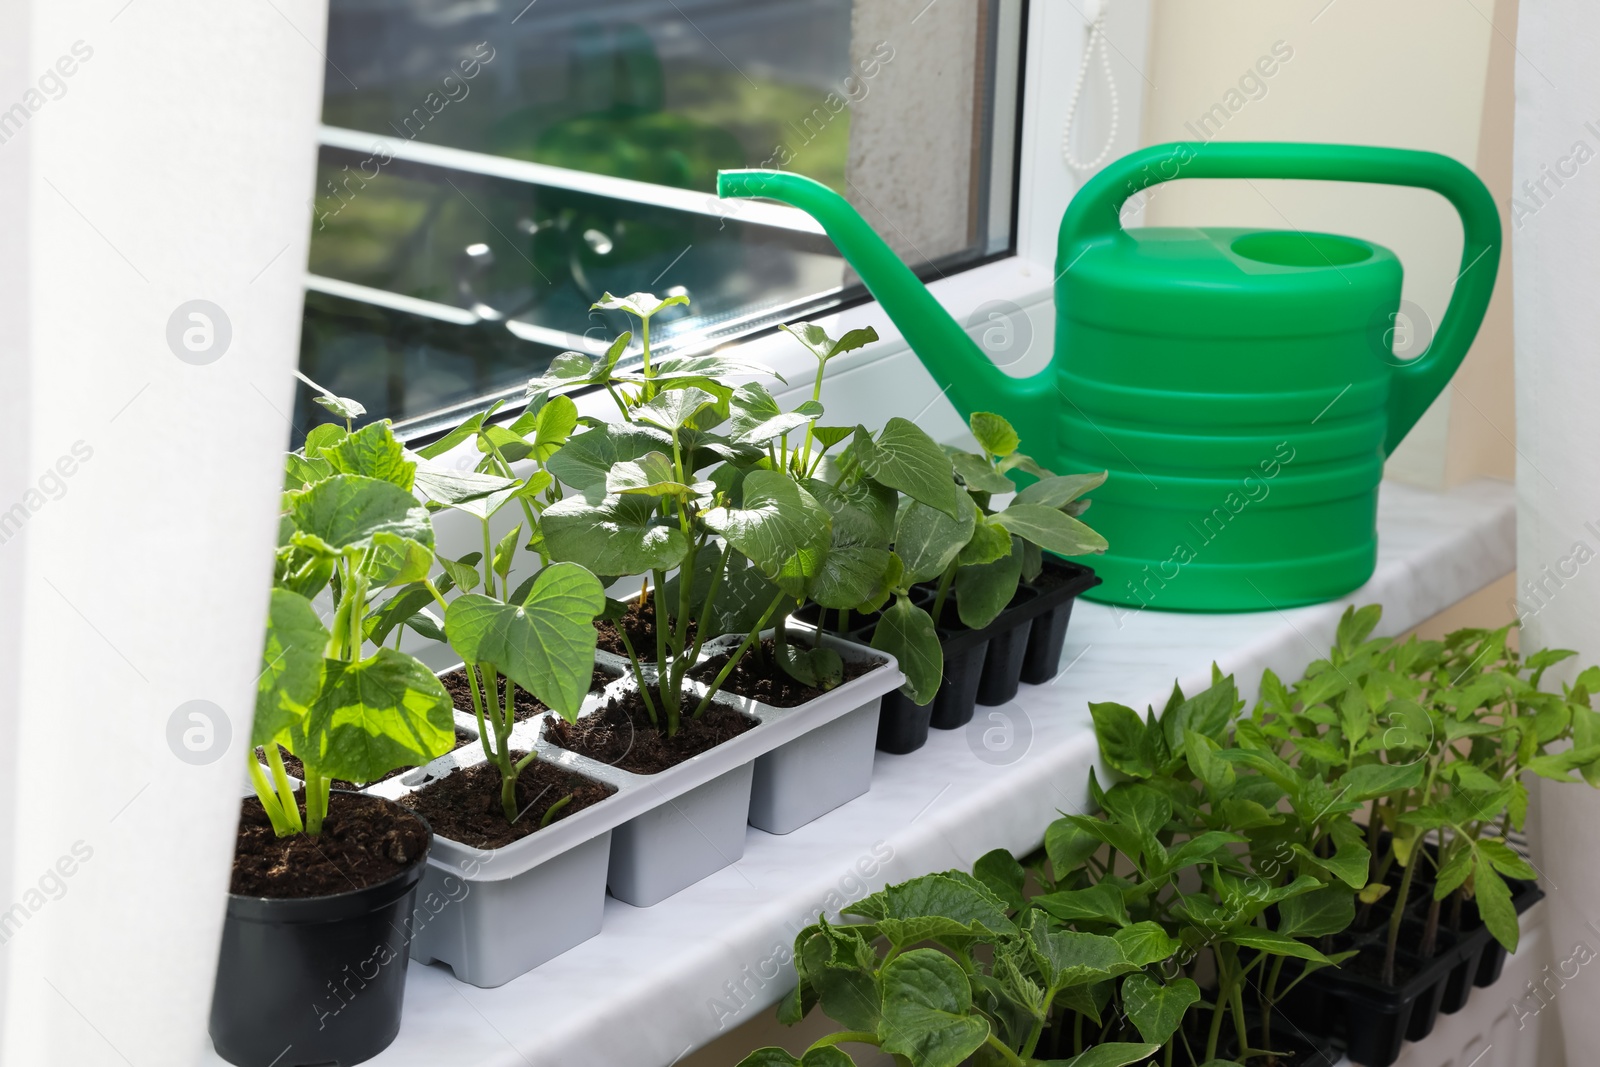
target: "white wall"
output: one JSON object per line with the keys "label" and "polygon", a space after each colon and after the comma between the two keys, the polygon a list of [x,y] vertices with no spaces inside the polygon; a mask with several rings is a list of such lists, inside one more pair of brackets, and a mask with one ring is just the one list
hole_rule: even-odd
{"label": "white wall", "polygon": [[[1506,147],[1485,134],[1486,90],[1509,91],[1490,79],[1491,61],[1501,49],[1510,56],[1510,36],[1490,19],[1510,25],[1516,2],[1344,0],[1215,0],[1205,4],[1155,0],[1147,78],[1144,143],[1174,140],[1289,140],[1386,145],[1438,151],[1474,167],[1502,200],[1496,177],[1503,165]],[[1405,268],[1403,296],[1437,324],[1460,266],[1460,223],[1445,200],[1427,191],[1317,182],[1184,181],[1157,190],[1143,219],[1150,225],[1235,225],[1345,233],[1375,241],[1397,252]],[[1418,485],[1441,487],[1484,474],[1511,475],[1510,346],[1502,291],[1456,382],[1426,414],[1388,464],[1387,474]],[[1203,126],[1201,117],[1218,104],[1226,120]],[[1254,66],[1266,56],[1273,74],[1261,78]],[[1505,117],[1505,107],[1491,94],[1490,114]],[[1501,290],[1509,290],[1509,266],[1503,259]]]}
{"label": "white wall", "polygon": [[[0,750],[27,754],[9,788],[0,846],[12,876],[1,888],[0,966],[6,979],[0,1058],[8,1065],[186,1064],[202,1048],[269,580],[275,513],[298,333],[322,73],[325,0],[200,4],[158,0],[20,0],[9,5],[0,51],[0,114],[20,101],[27,123],[0,147],[0,327],[6,367],[0,397],[0,518],[20,501],[27,534],[0,546],[7,623],[0,633],[0,691]],[[167,342],[169,316],[192,299],[212,300],[231,322],[231,346],[209,366],[181,361]],[[191,765],[169,748],[168,721],[181,703],[214,701],[233,734],[213,762]]]}
{"label": "white wall", "polygon": [[[1600,228],[1599,112],[1600,70],[1595,61],[1600,39],[1600,10],[1587,0],[1523,0],[1518,36],[1515,180],[1522,209],[1512,236],[1516,261],[1516,400],[1518,411],[1519,576],[1524,603],[1533,611],[1524,621],[1523,648],[1551,646],[1578,650],[1580,663],[1600,663],[1600,564],[1592,562],[1600,542],[1600,452],[1595,415],[1600,376],[1595,340],[1600,334],[1600,276],[1592,243]],[[1577,943],[1600,951],[1600,793],[1580,786],[1541,783],[1543,879],[1548,886],[1552,957],[1557,961],[1570,958]],[[1591,1063],[1600,1044],[1600,980],[1585,967],[1567,988],[1550,987],[1571,1063]],[[1559,185],[1545,175],[1558,169],[1569,172]],[[1536,596],[1527,591],[1530,581],[1544,585]],[[1530,194],[1522,183],[1545,185]]]}

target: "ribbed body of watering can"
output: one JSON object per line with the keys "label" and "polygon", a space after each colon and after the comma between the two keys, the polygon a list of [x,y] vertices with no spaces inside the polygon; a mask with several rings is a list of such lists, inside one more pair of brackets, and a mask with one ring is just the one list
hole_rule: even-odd
{"label": "ribbed body of watering can", "polygon": [[[1051,365],[1033,378],[1011,378],[994,364],[841,197],[808,178],[767,171],[723,172],[718,183],[722,196],[766,196],[798,206],[817,218],[963,416],[982,409],[1003,414],[1018,427],[1024,450],[1058,473],[1110,470],[1086,518],[1111,544],[1106,555],[1085,559],[1104,579],[1092,598],[1138,607],[1213,611],[1262,610],[1335,598],[1365,583],[1376,565],[1376,503],[1383,462],[1449,381],[1478,329],[1492,292],[1500,247],[1499,217],[1489,192],[1469,169],[1442,155],[1390,148],[1275,143],[1176,143],[1140,150],[1106,167],[1078,192],[1062,221],[1055,273],[1056,348]],[[1290,230],[1121,227],[1118,214],[1125,199],[1154,184],[1180,178],[1326,179],[1419,187],[1439,192],[1458,210],[1465,230],[1461,274],[1427,352],[1402,363],[1391,348],[1403,270],[1392,251],[1360,239]]]}

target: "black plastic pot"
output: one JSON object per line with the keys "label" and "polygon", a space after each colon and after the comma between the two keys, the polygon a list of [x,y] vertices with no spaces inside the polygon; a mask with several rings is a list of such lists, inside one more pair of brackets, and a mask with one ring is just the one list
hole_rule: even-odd
{"label": "black plastic pot", "polygon": [[[941,687],[931,704],[920,708],[899,691],[882,698],[877,749],[892,754],[907,754],[925,745],[930,727],[949,730],[962,728],[972,721],[976,705],[993,706],[1013,700],[1023,680],[1038,685],[1055,678],[1073,603],[1079,594],[1101,582],[1090,568],[1046,555],[1039,579],[1021,585],[1009,606],[988,626],[977,630],[961,627],[953,600],[948,600],[937,623],[945,663]],[[853,617],[846,637],[870,645],[874,619]],[[932,611],[934,588],[924,585],[913,591],[919,606]],[[797,617],[816,623],[816,613],[810,606]]]}
{"label": "black plastic pot", "polygon": [[261,898],[229,895],[208,1031],[219,1055],[240,1067],[348,1067],[374,1057],[392,1043],[399,1031],[408,956],[406,930],[428,853],[426,849],[411,867],[384,882],[351,892],[312,898]]}

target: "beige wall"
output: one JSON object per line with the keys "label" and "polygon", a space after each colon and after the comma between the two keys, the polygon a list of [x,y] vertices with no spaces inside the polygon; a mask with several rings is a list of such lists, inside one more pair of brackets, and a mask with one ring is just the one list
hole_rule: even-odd
{"label": "beige wall", "polygon": [[[1376,144],[1438,151],[1474,166],[1504,206],[1510,191],[1511,78],[1516,0],[1472,3],[1455,0],[1316,0],[1288,3],[1278,0],[1154,0],[1142,139],[1301,140]],[[1459,268],[1461,232],[1453,210],[1438,196],[1418,190],[1311,182],[1176,182],[1151,197],[1143,222],[1160,225],[1242,225],[1347,233],[1385,244],[1399,255],[1406,269],[1403,297],[1437,323]],[[1486,475],[1511,478],[1513,472],[1509,261],[1506,255],[1490,318],[1457,378],[1390,460],[1388,476],[1434,488]],[[1270,78],[1259,78],[1252,68],[1276,46],[1281,60]],[[1229,113],[1225,121],[1199,122],[1218,103]]]}

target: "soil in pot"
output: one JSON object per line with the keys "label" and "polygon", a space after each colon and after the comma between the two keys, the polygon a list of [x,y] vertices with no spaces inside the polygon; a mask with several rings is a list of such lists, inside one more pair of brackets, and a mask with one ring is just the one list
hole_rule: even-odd
{"label": "soil in pot", "polygon": [[[304,834],[277,837],[259,800],[253,796],[243,799],[229,892],[242,896],[273,898],[306,898],[350,892],[388,880],[410,867],[427,849],[430,837],[427,825],[380,798],[348,793],[333,793],[320,835],[314,837]],[[303,803],[303,789],[296,797]]]}
{"label": "soil in pot", "polygon": [[[759,657],[754,649],[746,653],[725,681],[721,690],[758,701],[772,707],[795,707],[823,696],[826,690],[805,684],[792,678],[778,663],[773,639],[761,641]],[[689,676],[710,685],[734,652],[730,650],[708,660],[691,671]],[[882,660],[855,660],[845,659],[842,684],[862,676],[882,665]],[[802,646],[809,647],[809,641],[802,641]]]}
{"label": "soil in pot", "polygon": [[[656,618],[653,591],[641,601],[637,596],[630,599],[628,610],[620,621],[598,620],[594,624],[597,631],[597,649],[623,657],[627,657],[627,649],[618,630],[619,625],[626,633],[635,653],[644,661],[652,661],[656,654]],[[691,622],[687,629],[687,640],[692,643],[696,634],[695,624]]]}
{"label": "soil in pot", "polygon": [[[459,769],[399,799],[399,803],[421,814],[440,836],[477,848],[499,848],[537,832],[550,809],[570,795],[571,799],[551,817],[552,824],[605,799],[616,791],[613,787],[588,779],[542,760],[535,760],[518,775],[516,790],[520,814],[516,823],[507,823],[501,803],[502,778],[499,769],[492,764],[482,763]],[[520,759],[526,753],[512,751],[512,759]]]}
{"label": "soil in pot", "polygon": [[[636,774],[656,774],[698,755],[755,727],[755,721],[732,709],[713,703],[697,718],[688,717],[701,698],[687,690],[681,695],[685,712],[678,733],[669,739],[652,721],[638,690],[630,689],[611,698],[606,706],[569,723],[555,716],[545,721],[545,737],[551,744]],[[660,710],[659,690],[650,690],[656,709]]]}
{"label": "soil in pot", "polygon": [[[471,714],[474,706],[471,691],[471,684],[464,670],[459,668],[438,678],[451,697],[453,706],[460,711]],[[517,687],[514,695],[513,718],[515,722],[525,721],[549,710],[544,704],[524,689]],[[592,674],[589,692],[598,695],[605,686],[618,677],[617,673],[596,666]],[[506,679],[498,678],[499,697],[503,704]]]}
{"label": "soil in pot", "polygon": [[[409,767],[403,767],[395,769],[372,783],[359,784],[332,778],[330,788],[336,790],[358,791],[368,786],[382,782],[406,773],[415,768]],[[301,759],[283,750],[281,756],[287,775],[304,780],[304,768]],[[473,734],[458,727],[454,730],[456,742],[452,745],[451,752],[477,740]],[[265,762],[266,756],[259,746],[255,751],[258,760]]]}

